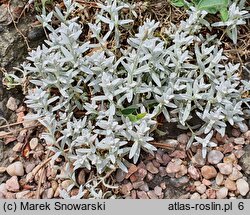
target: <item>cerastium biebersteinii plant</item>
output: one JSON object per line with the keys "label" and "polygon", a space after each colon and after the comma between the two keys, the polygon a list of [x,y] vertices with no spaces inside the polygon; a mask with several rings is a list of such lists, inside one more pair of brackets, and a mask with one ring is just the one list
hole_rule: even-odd
{"label": "cerastium biebersteinii plant", "polygon": [[[191,131],[192,135],[188,143],[187,148],[193,143],[202,145],[203,156],[206,156],[207,147],[217,145],[210,141],[215,131],[224,136],[227,123],[238,126],[244,127],[243,120],[242,94],[250,88],[242,85],[238,71],[239,65],[228,63],[216,35],[203,35],[199,32],[205,27],[212,29],[209,23],[205,18],[207,11],[200,11],[192,6],[188,12],[189,18],[181,22],[179,26],[174,25],[165,32],[169,42],[168,44],[154,34],[160,23],[147,19],[135,35],[129,38],[126,44],[121,44],[120,36],[121,32],[132,27],[133,23],[133,16],[125,20],[121,14],[122,8],[133,10],[133,6],[121,1],[109,0],[104,4],[98,4],[100,9],[96,17],[95,23],[89,23],[89,28],[92,34],[90,41],[83,41],[79,38],[82,33],[82,27],[77,22],[76,18],[70,19],[70,14],[76,6],[69,0],[63,0],[67,10],[63,12],[57,8],[47,15],[43,14],[39,19],[50,32],[49,37],[45,44],[32,51],[27,59],[29,62],[22,65],[24,75],[30,77],[33,88],[29,90],[26,101],[27,105],[32,111],[25,119],[38,119],[46,128],[43,138],[54,153],[54,159],[63,155],[68,163],[65,177],[71,178],[75,182],[74,171],[80,168],[96,169],[100,177],[97,181],[88,182],[85,186],[91,190],[93,198],[103,197],[101,190],[96,190],[98,184],[105,181],[101,174],[118,167],[127,172],[125,158],[133,159],[136,164],[142,150],[152,153],[156,148],[150,143],[153,139],[153,132],[157,127],[157,116],[163,114],[167,122],[177,122],[179,127]],[[244,17],[238,12],[238,16],[230,15],[225,25],[237,25]],[[54,16],[62,22],[58,28],[54,29],[50,23]],[[198,125],[190,125],[192,117],[199,117],[202,123]],[[205,134],[205,139],[198,135]],[[73,164],[74,170],[69,168]],[[136,15],[134,10],[131,16]]]}

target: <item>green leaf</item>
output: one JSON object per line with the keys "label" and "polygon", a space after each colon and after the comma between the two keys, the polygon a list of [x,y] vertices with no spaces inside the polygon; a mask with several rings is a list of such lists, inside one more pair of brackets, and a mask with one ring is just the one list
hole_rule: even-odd
{"label": "green leaf", "polygon": [[229,3],[228,0],[201,0],[200,2],[199,0],[198,7],[199,9],[212,8],[212,7],[217,8],[223,8],[227,7]]}
{"label": "green leaf", "polygon": [[183,0],[172,0],[170,1],[171,5],[178,7],[183,7],[185,4]]}
{"label": "green leaf", "polygon": [[137,117],[135,115],[131,114],[129,114],[128,117],[129,118],[131,122],[135,122],[138,121]]}
{"label": "green leaf", "polygon": [[141,113],[136,115],[137,120],[141,119],[145,117],[147,113]]}
{"label": "green leaf", "polygon": [[126,116],[135,112],[138,108],[137,106],[130,106],[126,108],[122,110],[121,109],[121,113]]}
{"label": "green leaf", "polygon": [[202,0],[198,2],[197,8],[200,10],[205,10],[210,13],[214,14],[222,9],[226,9],[228,7],[229,1],[227,0]]}
{"label": "green leaf", "polygon": [[224,23],[225,22],[228,20],[229,16],[229,14],[227,8],[222,8],[220,11],[221,19]]}
{"label": "green leaf", "polygon": [[192,4],[193,2],[196,6],[201,0],[192,0]]}

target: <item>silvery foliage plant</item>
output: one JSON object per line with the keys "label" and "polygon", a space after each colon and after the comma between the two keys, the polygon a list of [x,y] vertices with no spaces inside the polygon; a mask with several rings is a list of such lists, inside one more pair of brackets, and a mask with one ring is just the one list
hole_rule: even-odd
{"label": "silvery foliage plant", "polygon": [[[121,1],[109,0],[102,4],[98,4],[100,9],[96,17],[95,23],[89,23],[89,28],[92,34],[91,41],[80,41],[79,37],[82,33],[82,28],[75,19],[68,19],[69,15],[75,6],[70,0],[64,0],[67,10],[63,12],[57,8],[47,15],[43,14],[39,19],[50,32],[49,37],[45,44],[30,53],[29,62],[23,64],[23,72],[29,75],[34,86],[27,95],[26,103],[33,112],[25,117],[29,119],[37,119],[47,128],[43,136],[50,149],[55,153],[54,160],[59,156],[64,156],[67,162],[73,164],[73,171],[83,167],[89,169],[96,168],[98,174],[118,167],[127,172],[125,156],[136,163],[142,150],[152,153],[156,148],[150,143],[153,139],[152,132],[157,126],[156,118],[162,113],[167,122],[177,122],[180,128],[188,129],[193,133],[187,147],[193,143],[202,145],[203,156],[206,156],[207,146],[215,146],[211,139],[215,131],[224,136],[227,123],[241,127],[243,120],[241,94],[245,89],[241,84],[238,72],[239,65],[226,64],[227,59],[223,54],[223,50],[220,46],[220,42],[215,35],[201,35],[200,30],[205,27],[211,29],[210,24],[205,20],[206,12],[191,8],[188,19],[182,22],[177,26],[173,25],[166,33],[169,44],[154,35],[160,23],[147,19],[135,35],[128,39],[126,45],[121,46],[120,36],[122,31],[129,28],[133,25],[133,16],[137,16],[132,6]],[[131,17],[124,19],[121,15],[122,8],[132,10]],[[62,22],[58,28],[54,29],[50,23],[54,16]],[[195,114],[203,123],[193,126],[189,123]],[[242,20],[241,14],[233,19]],[[114,46],[109,45],[110,40]]]}
{"label": "silvery foliage plant", "polygon": [[248,11],[246,10],[245,5],[246,0],[240,0],[238,4],[236,3],[239,1],[232,1],[232,3],[229,8],[229,15],[228,20],[224,22],[222,21],[213,23],[212,26],[215,27],[219,27],[224,26],[226,27],[225,31],[229,37],[233,42],[235,45],[237,42],[238,26],[241,25],[245,25],[246,23],[246,19],[250,18],[250,15]]}

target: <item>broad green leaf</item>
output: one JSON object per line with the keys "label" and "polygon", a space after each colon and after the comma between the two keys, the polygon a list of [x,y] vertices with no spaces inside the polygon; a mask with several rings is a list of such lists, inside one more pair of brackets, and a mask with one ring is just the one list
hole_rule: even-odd
{"label": "broad green leaf", "polygon": [[205,10],[210,13],[214,14],[222,9],[226,9],[227,8],[229,3],[228,0],[202,0],[198,2],[197,8],[200,10]]}
{"label": "broad green leaf", "polygon": [[137,114],[136,117],[138,120],[144,118],[145,117],[147,113],[139,113],[141,114]]}
{"label": "broad green leaf", "polygon": [[129,118],[131,122],[135,122],[138,121],[137,117],[135,115],[131,114],[129,114],[128,117]]}
{"label": "broad green leaf", "polygon": [[183,7],[185,4],[183,0],[172,0],[170,1],[171,5],[178,7]]}
{"label": "broad green leaf", "polygon": [[135,106],[131,106],[126,108],[122,110],[121,109],[121,113],[126,116],[127,115],[134,113],[134,112],[139,108]]}
{"label": "broad green leaf", "polygon": [[192,3],[196,4],[196,5],[202,0],[192,0]]}
{"label": "broad green leaf", "polygon": [[224,23],[225,22],[228,20],[229,16],[228,9],[227,8],[222,8],[220,11],[221,19]]}

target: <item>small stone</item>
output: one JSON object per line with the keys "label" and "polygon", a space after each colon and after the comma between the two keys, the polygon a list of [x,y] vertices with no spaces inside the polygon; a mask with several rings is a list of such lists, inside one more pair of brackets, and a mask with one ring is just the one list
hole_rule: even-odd
{"label": "small stone", "polygon": [[[4,143],[5,145],[9,145],[8,144],[13,142],[18,139],[15,137],[6,137]],[[0,131],[0,133],[1,133],[1,132]]]}
{"label": "small stone", "polygon": [[234,149],[237,150],[243,149],[244,146],[242,145],[236,145],[235,144]]}
{"label": "small stone", "polygon": [[25,120],[22,122],[24,128],[25,127],[29,127],[34,125],[34,121],[30,120]]}
{"label": "small stone", "polygon": [[29,164],[25,165],[25,169],[26,173],[30,173],[35,167],[35,164],[33,163],[27,163]]}
{"label": "small stone", "polygon": [[137,191],[137,195],[139,199],[149,199],[149,198],[146,192],[144,191]]}
{"label": "small stone", "polygon": [[77,177],[77,181],[79,185],[84,185],[86,182],[86,177],[84,169],[81,169]]}
{"label": "small stone", "polygon": [[7,192],[5,196],[6,199],[16,199],[16,194],[11,192]]}
{"label": "small stone", "polygon": [[201,199],[207,199],[208,197],[206,193],[204,193],[201,195]]}
{"label": "small stone", "polygon": [[210,199],[215,199],[216,197],[216,191],[210,188],[206,190],[206,194],[209,200]]}
{"label": "small stone", "polygon": [[199,193],[196,192],[194,193],[190,196],[190,199],[200,199],[201,198]]}
{"label": "small stone", "polygon": [[237,168],[233,167],[232,173],[229,175],[229,179],[236,181],[237,180],[243,177],[243,175]]}
{"label": "small stone", "polygon": [[187,144],[189,140],[189,136],[188,135],[184,133],[185,134],[181,134],[177,137],[177,141],[181,144],[187,145],[185,144]]}
{"label": "small stone", "polygon": [[125,177],[127,179],[134,173],[138,170],[137,166],[133,164],[132,163],[128,170],[128,172]]}
{"label": "small stone", "polygon": [[224,175],[230,175],[232,172],[233,167],[231,163],[221,163],[217,164],[217,166],[221,174],[222,173]]}
{"label": "small stone", "polygon": [[6,167],[0,167],[0,174],[4,173],[6,171]]}
{"label": "small stone", "polygon": [[217,150],[211,150],[208,154],[208,162],[211,164],[217,164],[222,160],[224,156],[223,153]]}
{"label": "small stone", "polygon": [[14,152],[20,152],[22,148],[23,144],[19,142],[16,144],[15,145],[12,149]]}
{"label": "small stone", "polygon": [[153,165],[157,168],[159,168],[161,166],[160,163],[155,160],[152,160]]}
{"label": "small stone", "polygon": [[61,187],[59,186],[58,186],[54,193],[54,198],[56,198],[60,196]]}
{"label": "small stone", "polygon": [[195,181],[193,184],[195,187],[200,186],[202,183],[199,181]]}
{"label": "small stone", "polygon": [[188,194],[184,194],[180,196],[179,195],[179,199],[189,199],[191,195],[190,193],[186,193]]}
{"label": "small stone", "polygon": [[159,173],[161,177],[165,177],[167,175],[166,168],[164,167],[159,167]]}
{"label": "small stone", "polygon": [[6,186],[7,190],[14,192],[19,191],[20,187],[20,185],[19,185],[17,176],[12,176],[11,178],[6,181]]}
{"label": "small stone", "polygon": [[241,133],[238,129],[233,128],[232,131],[232,136],[237,137],[238,137],[242,134]]}
{"label": "small stone", "polygon": [[135,173],[138,179],[138,180],[142,180],[146,177],[147,173],[147,170],[143,168],[138,168],[138,171]]}
{"label": "small stone", "polygon": [[248,131],[248,127],[246,123],[241,123],[239,126],[241,132],[244,133]]}
{"label": "small stone", "polygon": [[228,187],[228,190],[233,191],[237,190],[236,189],[236,183],[232,180],[231,180],[228,178],[226,179],[224,184],[227,189]]}
{"label": "small stone", "polygon": [[220,189],[216,191],[216,195],[217,199],[225,199],[227,197],[228,193],[228,188],[224,187],[220,188]]}
{"label": "small stone", "polygon": [[244,135],[245,139],[250,140],[250,130],[249,130],[245,132]]}
{"label": "small stone", "polygon": [[245,153],[245,151],[241,149],[234,151],[234,154],[238,159],[242,157]]}
{"label": "small stone", "polygon": [[240,158],[240,162],[239,162],[241,166],[243,171],[248,175],[250,175],[250,146],[249,144],[246,148],[245,146],[245,154]]}
{"label": "small stone", "polygon": [[166,183],[165,182],[161,182],[160,185],[160,186],[164,191],[166,188]]}
{"label": "small stone", "polygon": [[135,182],[132,184],[134,189],[137,189],[143,185],[144,185],[144,181],[137,181],[139,182]]}
{"label": "small stone", "polygon": [[123,184],[121,187],[121,193],[124,195],[128,195],[133,188],[132,184],[130,182],[126,184]]}
{"label": "small stone", "polygon": [[21,112],[17,113],[17,120],[16,120],[18,123],[23,122],[25,114],[24,112]]}
{"label": "small stone", "polygon": [[26,182],[29,182],[27,183],[32,182],[33,178],[33,176],[32,172],[29,172],[26,176]]}
{"label": "small stone", "polygon": [[146,162],[154,160],[155,158],[154,154],[148,153],[150,154],[146,154],[148,155],[146,156],[144,161]]}
{"label": "small stone", "polygon": [[47,192],[47,199],[52,199],[54,194],[54,192],[53,188],[49,188]]}
{"label": "small stone", "polygon": [[218,186],[222,185],[224,178],[224,176],[220,173],[218,173],[215,180],[217,185],[220,185]]}
{"label": "small stone", "polygon": [[165,163],[164,162],[162,158],[162,155],[157,152],[155,156],[156,157],[156,161],[161,164]]}
{"label": "small stone", "polygon": [[61,183],[61,187],[66,190],[67,190],[67,189],[72,183],[72,181],[70,180],[65,180]]}
{"label": "small stone", "polygon": [[191,178],[195,179],[193,180],[198,180],[200,176],[198,170],[193,166],[191,166],[188,168],[188,172]]}
{"label": "small stone", "polygon": [[179,173],[178,171],[175,175],[176,178],[179,178],[187,174],[187,167],[186,166],[182,164]]}
{"label": "small stone", "polygon": [[223,138],[221,134],[217,132],[215,136],[216,140],[219,142],[223,142]]}
{"label": "small stone", "polygon": [[226,154],[232,152],[234,148],[234,145],[231,143],[227,143],[223,145],[223,153]]}
{"label": "small stone", "polygon": [[147,162],[146,168],[149,172],[153,174],[156,174],[160,171],[152,164],[154,163],[150,162],[148,164]]}
{"label": "small stone", "polygon": [[32,138],[29,143],[31,150],[33,150],[38,146],[39,142],[38,138]]}
{"label": "small stone", "polygon": [[131,193],[131,197],[132,199],[136,199],[137,198],[137,194],[135,190],[132,190]]}
{"label": "small stone", "polygon": [[[27,135],[27,130],[26,129],[21,131],[20,132],[17,138],[17,141],[23,143]],[[32,126],[34,123],[33,121],[33,123]]]}
{"label": "small stone", "polygon": [[9,175],[12,176],[23,176],[24,174],[24,170],[23,165],[20,161],[16,161],[18,162],[13,163],[8,166],[6,170]]}
{"label": "small stone", "polygon": [[31,191],[27,190],[28,191],[24,191],[16,193],[16,199],[28,199],[29,195],[30,193],[31,195]]}
{"label": "small stone", "polygon": [[148,191],[147,194],[148,195],[150,199],[158,199],[158,197],[155,193],[154,191]]}
{"label": "small stone", "polygon": [[1,185],[0,183],[0,193],[1,193],[5,196],[7,192],[7,190],[6,183],[2,183]]}
{"label": "small stone", "polygon": [[167,147],[175,149],[178,145],[179,143],[177,140],[173,139],[168,139],[161,142]]}
{"label": "small stone", "polygon": [[249,191],[249,184],[243,179],[238,179],[236,182],[237,189],[242,196],[245,196]]}
{"label": "small stone", "polygon": [[161,157],[164,153],[163,149],[159,148],[158,148],[156,153],[160,155]]}
{"label": "small stone", "polygon": [[223,162],[225,163],[229,163],[234,164],[238,163],[238,161],[235,155],[236,154],[231,153],[233,154],[231,154],[228,156],[224,157]]}
{"label": "small stone", "polygon": [[202,176],[206,179],[211,179],[216,177],[217,173],[216,169],[212,166],[206,166],[208,165],[204,166],[201,168],[201,172]]}
{"label": "small stone", "polygon": [[140,169],[146,169],[146,164],[145,166],[144,162],[141,161],[137,166],[138,169],[142,168]]}
{"label": "small stone", "polygon": [[5,197],[1,192],[0,195],[0,199],[5,199]]}
{"label": "small stone", "polygon": [[170,162],[172,158],[167,154],[163,154],[162,157],[164,167],[165,166]]}
{"label": "small stone", "polygon": [[180,150],[176,150],[170,154],[170,157],[182,159],[185,159],[187,156],[185,151]]}
{"label": "small stone", "polygon": [[149,182],[153,180],[154,176],[152,173],[147,173],[146,177],[146,181]]}
{"label": "small stone", "polygon": [[147,192],[149,191],[149,187],[147,183],[144,183],[143,185],[139,187],[139,190]]}
{"label": "small stone", "polygon": [[15,98],[11,97],[10,97],[7,102],[6,107],[11,110],[14,111],[18,108],[17,103]]}
{"label": "small stone", "polygon": [[172,159],[171,162],[169,162],[166,168],[166,172],[172,174],[170,173],[175,173],[179,172],[181,168],[182,160],[177,158],[178,159]]}
{"label": "small stone", "polygon": [[154,191],[157,196],[161,196],[162,194],[162,188],[158,186],[157,185],[154,189]]}
{"label": "small stone", "polygon": [[203,177],[202,184],[204,184],[205,186],[209,186],[213,183],[211,181],[204,178]]}
{"label": "small stone", "polygon": [[191,159],[192,162],[194,166],[201,167],[205,165],[206,161],[203,157],[202,154],[202,152],[199,148],[196,153]]}
{"label": "small stone", "polygon": [[57,181],[53,181],[55,180],[51,181],[51,188],[53,189],[54,193],[58,187],[58,185]]}
{"label": "small stone", "polygon": [[46,177],[50,180],[56,178],[57,173],[57,169],[52,167],[53,166],[49,166],[47,169],[46,173]]}
{"label": "small stone", "polygon": [[23,106],[18,107],[18,110],[17,108],[16,113],[24,112],[27,111],[26,107],[22,105]]}
{"label": "small stone", "polygon": [[241,145],[245,144],[245,141],[243,137],[237,137],[239,138],[235,138],[234,141],[235,144],[240,144]]}
{"label": "small stone", "polygon": [[131,183],[133,183],[137,181],[138,181],[138,177],[134,174],[132,174],[129,179],[130,179]]}
{"label": "small stone", "polygon": [[201,194],[205,193],[206,189],[206,186],[203,184],[200,185],[196,187],[196,191]]}
{"label": "small stone", "polygon": [[169,182],[170,180],[170,182],[173,186],[179,188],[177,187],[181,187],[185,185],[189,182],[189,178],[187,176],[183,176],[183,177],[177,179],[175,178],[170,178]]}
{"label": "small stone", "polygon": [[18,157],[18,155],[17,154],[13,154],[13,156],[11,156],[8,158],[10,163],[11,163],[17,159]]}

